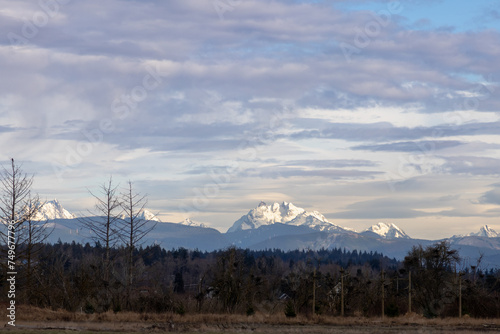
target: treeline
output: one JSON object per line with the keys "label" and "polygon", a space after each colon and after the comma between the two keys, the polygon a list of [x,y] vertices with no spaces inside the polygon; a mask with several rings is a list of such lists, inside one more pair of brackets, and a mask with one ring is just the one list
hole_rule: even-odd
{"label": "treeline", "polygon": [[[477,317],[500,317],[500,272],[496,270],[481,271],[476,267],[457,272],[455,266],[459,260],[456,253],[444,242],[424,249],[415,247],[402,263],[381,254],[342,250],[298,251],[286,252],[279,250],[253,251],[233,248],[212,252],[181,249],[167,250],[156,245],[134,250],[131,286],[129,282],[128,252],[126,247],[109,249],[110,267],[106,268],[107,249],[98,243],[94,245],[59,242],[55,244],[39,244],[36,258],[32,262],[29,276],[25,265],[18,266],[16,302],[42,307],[89,313],[111,311],[198,313],[235,313],[251,315],[256,312],[271,314],[284,312],[288,317],[303,314],[353,315],[364,316],[381,316],[383,306],[385,316],[395,316],[409,312],[409,273],[412,272],[412,311],[429,316],[458,316],[459,288],[462,292],[462,313]],[[2,299],[7,297],[6,271],[2,269],[1,277]],[[111,275],[104,275],[108,269]]]}
{"label": "treeline", "polygon": [[[341,266],[356,267],[370,272],[378,270],[381,264],[395,268],[399,263],[378,253],[352,252],[338,249],[334,250],[284,252],[280,250],[257,251],[232,249],[210,252],[192,251],[184,249],[166,250],[156,245],[134,250],[133,259],[131,292],[128,296],[128,251],[126,247],[113,248],[109,251],[99,243],[93,244],[60,243],[36,245],[38,250],[29,270],[24,266],[18,266],[17,284],[18,292],[17,301],[41,307],[61,308],[72,311],[97,312],[112,311],[163,312],[254,312],[258,309],[268,312],[281,308],[284,301],[292,300],[296,303],[297,311],[306,310],[312,290],[306,287],[310,282],[312,272],[316,269],[318,306],[324,302],[320,296],[337,284],[335,276]],[[3,290],[2,296],[7,296],[6,272],[2,270],[1,282]],[[109,280],[105,274],[108,269],[110,273]],[[109,255],[111,268],[106,260]],[[321,286],[323,279],[327,285]]]}

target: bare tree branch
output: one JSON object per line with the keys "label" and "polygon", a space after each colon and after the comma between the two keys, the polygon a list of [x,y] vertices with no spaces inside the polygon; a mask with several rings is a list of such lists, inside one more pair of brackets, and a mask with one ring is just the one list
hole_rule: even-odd
{"label": "bare tree branch", "polygon": [[127,306],[129,308],[131,288],[133,280],[134,250],[141,245],[142,239],[156,227],[156,222],[152,223],[145,217],[145,208],[148,202],[146,195],[142,195],[133,192],[133,184],[129,180],[127,189],[122,195],[122,207],[125,213],[122,229],[123,232],[122,239],[126,246],[127,252]]}
{"label": "bare tree branch", "polygon": [[27,285],[25,288],[28,300],[35,289],[32,279],[33,275],[33,270],[37,263],[37,256],[41,249],[43,242],[45,242],[52,232],[50,229],[47,221],[34,221],[36,215],[40,210],[44,203],[40,202],[38,195],[32,196],[31,189],[33,182],[33,175],[30,176],[23,172],[21,166],[15,164],[14,159],[11,159],[11,169],[3,167],[0,173],[0,212],[3,228],[0,234],[2,241],[6,244],[8,234],[3,230],[10,224],[14,224],[14,230],[16,255],[16,259],[19,265],[26,268]]}
{"label": "bare tree branch", "polygon": [[97,243],[103,245],[105,249],[104,268],[104,274],[103,283],[105,290],[105,300],[103,300],[104,308],[107,309],[110,303],[110,281],[112,277],[112,268],[111,249],[118,243],[121,238],[120,220],[120,216],[122,212],[120,199],[117,192],[118,186],[113,185],[112,177],[110,176],[109,181],[101,186],[99,195],[93,193],[89,191],[96,201],[94,213],[87,217],[79,218],[80,224],[91,232],[91,238]]}

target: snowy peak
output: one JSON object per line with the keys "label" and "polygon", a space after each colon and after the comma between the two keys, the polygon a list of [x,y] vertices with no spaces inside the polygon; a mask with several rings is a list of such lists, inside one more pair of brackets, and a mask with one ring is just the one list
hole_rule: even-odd
{"label": "snowy peak", "polygon": [[492,238],[495,237],[500,237],[500,233],[498,233],[487,225],[485,225],[480,228],[479,232],[475,233],[470,233],[469,236],[475,236]]}
{"label": "snowy peak", "polygon": [[340,227],[329,222],[323,215],[316,211],[310,212],[296,206],[289,202],[275,203],[268,205],[264,202],[260,202],[258,206],[250,211],[235,222],[228,232],[235,232],[240,230],[255,229],[265,225],[271,225],[277,223],[299,226],[307,226],[314,229],[322,231],[328,230],[329,231],[346,231]]}
{"label": "snowy peak", "polygon": [[398,239],[396,238],[410,239],[410,238],[404,231],[394,224],[390,223],[390,224],[379,222],[379,223],[372,226],[366,230],[366,231],[375,233],[385,239]]}
{"label": "snowy peak", "polygon": [[35,221],[51,220],[58,219],[73,219],[77,217],[69,212],[63,208],[61,204],[55,198],[54,200],[45,202],[41,207],[40,210],[36,213],[32,219]]}
{"label": "snowy peak", "polygon": [[207,228],[211,227],[208,224],[194,221],[189,218],[187,218],[185,219],[179,223],[179,224],[187,226],[198,227]]}
{"label": "snowy peak", "polygon": [[145,209],[146,210],[143,210],[139,216],[140,218],[144,220],[160,222],[160,221],[155,214],[150,211]]}
{"label": "snowy peak", "polygon": [[[146,209],[145,209],[141,211],[137,216],[138,219],[143,220],[150,221],[161,222],[154,213]],[[122,219],[126,219],[127,218],[127,214],[123,214],[119,217]]]}

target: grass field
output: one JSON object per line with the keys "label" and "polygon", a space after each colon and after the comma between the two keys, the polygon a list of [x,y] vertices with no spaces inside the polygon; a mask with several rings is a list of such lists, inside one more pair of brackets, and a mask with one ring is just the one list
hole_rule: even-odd
{"label": "grass field", "polygon": [[427,319],[415,314],[392,318],[335,317],[325,316],[286,318],[283,314],[267,315],[258,313],[250,316],[223,314],[196,314],[183,316],[171,313],[159,314],[145,314],[124,312],[116,313],[110,312],[99,314],[74,313],[29,307],[20,307],[17,311],[16,327],[6,326],[2,329],[16,333],[28,333],[41,332],[45,334],[60,333],[118,333],[171,332],[196,333],[252,333],[256,334],[285,333],[300,333],[311,334],[332,333],[363,334],[372,333],[376,334],[389,333],[442,333],[446,334],[491,333],[500,333],[500,319],[483,319],[463,318]]}
{"label": "grass field", "polygon": [[139,325],[133,330],[130,328],[126,330],[118,328],[101,327],[93,325],[91,329],[85,329],[82,327],[65,327],[58,329],[51,327],[46,327],[38,329],[32,328],[28,329],[24,328],[17,328],[6,331],[20,334],[37,333],[50,334],[69,333],[73,333],[77,332],[82,334],[87,333],[142,333],[146,332],[151,333],[172,332],[193,333],[223,333],[227,334],[240,333],[266,334],[285,333],[323,334],[330,333],[363,334],[374,333],[372,334],[420,333],[460,334],[483,333],[500,333],[500,328],[468,328],[449,326],[428,326],[424,325],[414,326],[396,326],[384,324],[368,324],[364,326],[355,325],[351,326],[342,326],[308,325],[304,326],[292,325],[288,326],[286,325],[264,326],[260,325],[252,326],[245,325],[235,326],[231,328],[212,328],[208,327],[195,329],[179,328],[169,328],[162,325]]}

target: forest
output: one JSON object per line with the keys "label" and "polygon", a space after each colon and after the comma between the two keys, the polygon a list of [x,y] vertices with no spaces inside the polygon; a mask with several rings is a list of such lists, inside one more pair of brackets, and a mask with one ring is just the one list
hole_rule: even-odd
{"label": "forest", "polygon": [[[105,279],[106,249],[101,245],[60,243],[54,244],[40,244],[29,272],[25,265],[18,269],[18,291],[17,302],[34,306],[88,313],[113,311],[196,313],[233,313],[251,315],[257,312],[271,314],[284,312],[288,316],[319,314],[339,316],[381,316],[383,307],[385,316],[399,316],[409,311],[409,273],[411,272],[412,311],[430,317],[459,316],[459,291],[461,287],[462,313],[475,317],[500,317],[500,270],[483,271],[476,267],[460,272],[454,270],[459,255],[444,242],[426,248],[414,247],[402,263],[379,254],[336,249],[330,250],[285,252],[278,250],[255,251],[232,248],[214,252],[180,249],[167,250],[156,245],[134,250],[133,256],[132,285],[128,287],[127,248],[112,248],[110,254],[111,264],[109,280]],[[6,299],[8,287],[4,269],[1,277],[2,299]]]}

